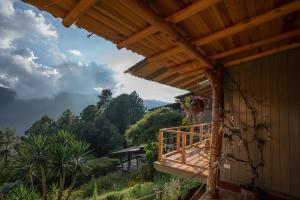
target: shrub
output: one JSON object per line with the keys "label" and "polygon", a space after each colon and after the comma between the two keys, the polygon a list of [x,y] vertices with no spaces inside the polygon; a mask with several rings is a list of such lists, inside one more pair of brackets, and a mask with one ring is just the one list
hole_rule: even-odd
{"label": "shrub", "polygon": [[102,157],[100,158],[94,159],[93,162],[94,165],[92,169],[91,173],[95,178],[97,177],[106,175],[109,172],[115,171],[116,170],[118,165],[119,165],[119,160],[117,159],[106,157]]}
{"label": "shrub", "polygon": [[6,199],[9,200],[39,200],[40,198],[39,194],[38,194],[34,192],[29,191],[26,187],[22,185],[23,186],[20,186],[15,189],[8,195]]}

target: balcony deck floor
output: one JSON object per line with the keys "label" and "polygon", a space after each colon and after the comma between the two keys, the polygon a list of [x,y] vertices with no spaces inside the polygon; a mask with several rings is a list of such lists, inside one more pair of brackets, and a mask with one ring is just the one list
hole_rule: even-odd
{"label": "balcony deck floor", "polygon": [[[195,176],[194,180],[199,180],[200,182],[203,178],[208,176],[208,172],[209,154],[208,148],[206,148],[204,143],[199,143],[201,144],[196,144],[192,147],[187,149],[186,152],[186,163],[181,163],[181,161],[182,157],[180,153],[173,152],[174,154],[170,156],[169,156],[161,162],[158,161],[154,163],[154,166],[158,171],[178,176],[185,178],[189,178],[193,176]],[[199,174],[196,176],[194,175]]]}

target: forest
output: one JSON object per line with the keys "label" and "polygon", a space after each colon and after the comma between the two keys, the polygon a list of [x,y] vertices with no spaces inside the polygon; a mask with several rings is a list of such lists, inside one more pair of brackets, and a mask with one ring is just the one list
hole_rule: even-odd
{"label": "forest", "polygon": [[[159,128],[181,125],[184,120],[180,113],[167,108],[162,108],[149,112],[145,110],[142,100],[136,92],[129,94],[122,94],[113,98],[111,90],[103,89],[96,104],[88,106],[82,110],[79,116],[73,114],[71,110],[66,110],[56,120],[46,115],[32,124],[30,128],[25,131],[24,136],[19,137],[12,128],[0,128],[0,200],[15,200],[20,199],[29,200],[46,199],[50,200],[89,199],[136,199],[156,192],[165,188],[173,188],[169,192],[154,196],[148,199],[177,199],[185,196],[189,190],[199,185],[193,182],[181,184],[179,178],[157,172],[152,165],[157,158],[157,134]],[[119,160],[108,156],[111,152],[136,145],[145,148],[145,165],[138,170],[125,172],[119,169]]]}

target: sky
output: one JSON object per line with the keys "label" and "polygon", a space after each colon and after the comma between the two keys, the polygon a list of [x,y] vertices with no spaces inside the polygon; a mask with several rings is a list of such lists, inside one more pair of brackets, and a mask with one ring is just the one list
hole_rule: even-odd
{"label": "sky", "polygon": [[80,29],[73,25],[69,28],[65,28],[62,24],[60,19],[55,18],[50,14],[41,11],[19,0],[0,0],[0,87],[5,87],[14,90],[17,94],[17,98],[24,99],[50,98],[62,92],[66,92],[86,94],[93,94],[100,91],[105,88],[111,89],[116,96],[122,93],[130,93],[135,90],[144,99],[154,99],[169,102],[174,102],[174,97],[187,91],[181,90],[157,83],[132,76],[133,75],[122,73],[127,69],[144,58],[143,57],[125,49],[120,50],[112,43],[102,38],[95,35],[88,37],[89,33],[83,29]]}

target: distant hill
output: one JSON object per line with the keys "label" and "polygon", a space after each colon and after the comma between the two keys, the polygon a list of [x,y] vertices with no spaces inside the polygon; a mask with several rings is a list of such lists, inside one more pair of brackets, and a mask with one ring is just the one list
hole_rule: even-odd
{"label": "distant hill", "polygon": [[[24,100],[17,99],[15,92],[5,88],[0,87],[0,128],[7,128],[5,127],[14,128],[17,130],[18,135],[22,135],[26,129],[28,129],[32,124],[34,122],[39,119],[44,115],[48,115],[54,118],[59,117],[64,110],[69,109],[74,113],[78,115],[87,105],[95,104],[97,100],[97,95],[87,95],[67,93],[62,93],[52,98]],[[144,100],[144,106],[148,109],[162,105],[167,103],[155,100]]]}
{"label": "distant hill", "polygon": [[161,106],[168,104],[168,103],[157,100],[150,99],[146,99],[145,101],[144,99],[144,106],[148,109],[149,109]]}

